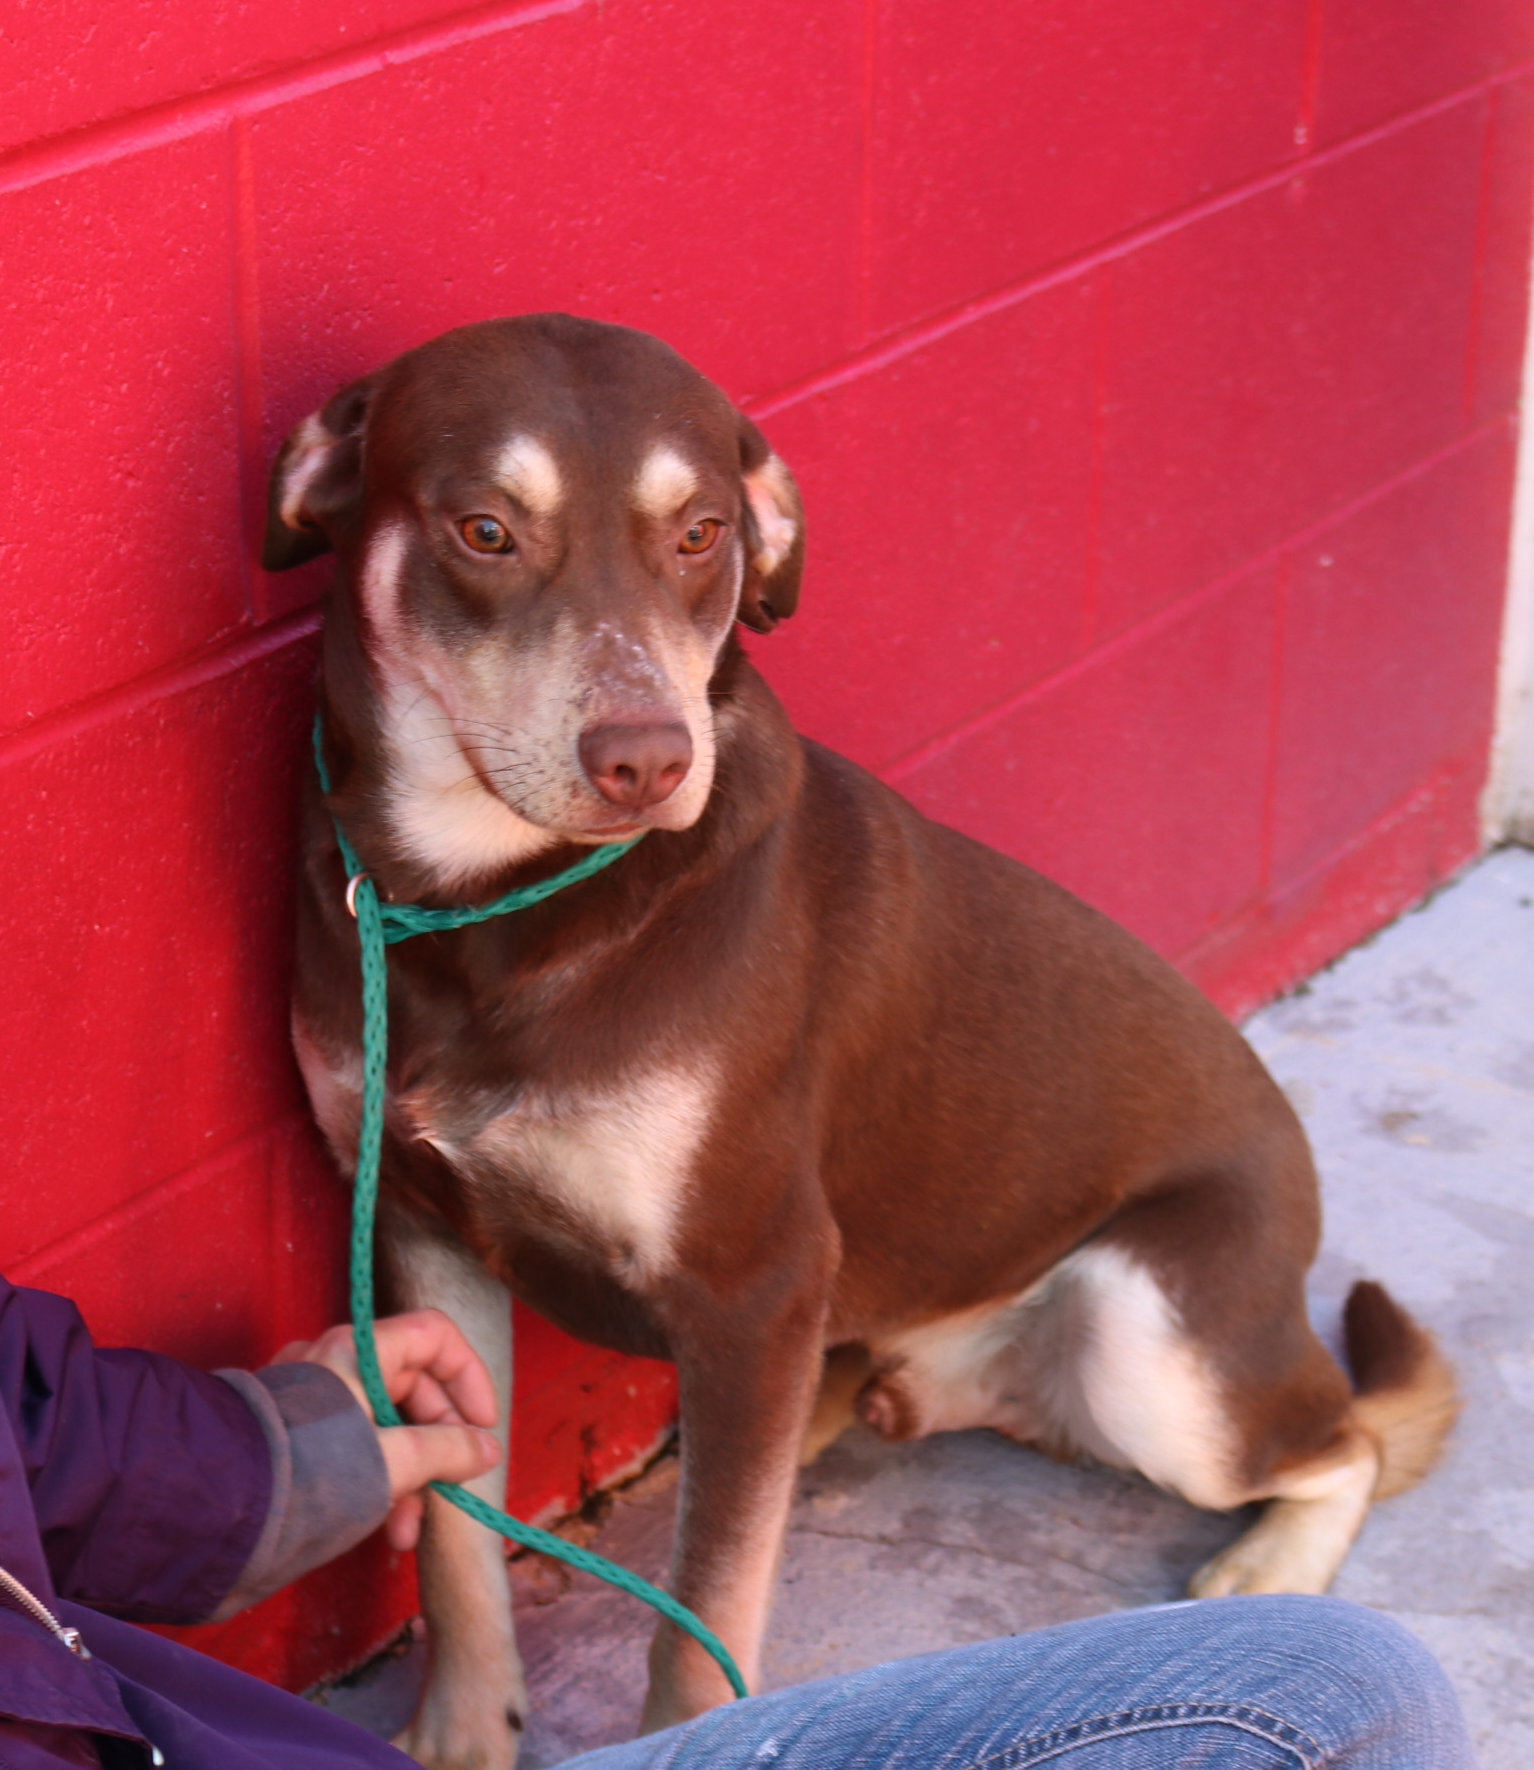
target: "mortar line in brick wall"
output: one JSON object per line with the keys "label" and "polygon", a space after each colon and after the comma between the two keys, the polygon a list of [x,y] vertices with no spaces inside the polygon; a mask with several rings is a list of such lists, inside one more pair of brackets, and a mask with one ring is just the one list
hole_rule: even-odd
{"label": "mortar line in brick wall", "polygon": [[600,6],[602,0],[535,0],[530,4],[495,0],[439,19],[335,50],[284,68],[236,80],[13,148],[0,155],[0,195],[222,126],[236,116],[249,115],[470,42],[569,13]]}
{"label": "mortar line in brick wall", "polygon": [[1039,294],[1064,286],[1178,232],[1345,159],[1534,72],[1534,57],[1495,75],[1299,159],[1288,159],[1281,167],[1124,232],[1080,254],[997,289],[921,319],[808,376],[745,402],[753,417],[764,421],[804,400],[828,393],[891,365],[979,321],[987,319]]}
{"label": "mortar line in brick wall", "polygon": [[12,1282],[27,1283],[66,1260],[75,1259],[167,1203],[172,1203],[213,1180],[233,1164],[255,1158],[284,1125],[303,1123],[301,1115],[295,1111],[261,1125],[202,1157],[190,1166],[155,1182],[77,1228],[7,1266],[7,1276]]}
{"label": "mortar line in brick wall", "polygon": [[1087,518],[1083,567],[1081,643],[1084,650],[1091,648],[1096,636],[1100,555],[1100,522],[1103,474],[1107,367],[1112,310],[1112,270],[1106,268],[1096,275],[1094,293],[1092,398]]}
{"label": "mortar line in brick wall", "polygon": [[262,406],[259,295],[256,276],[253,172],[249,120],[242,116],[231,119],[226,132],[231,221],[229,239],[236,424],[238,436],[238,505],[247,544],[239,547],[239,566],[247,616],[254,624],[265,611],[257,606],[253,548],[258,490],[255,466],[261,455]]}
{"label": "mortar line in brick wall", "polygon": [[865,345],[872,333],[872,288],[874,151],[873,140],[880,0],[863,0],[860,83],[860,170],[855,329],[859,346]]}
{"label": "mortar line in brick wall", "polygon": [[1321,58],[1321,41],[1324,0],[1308,0],[1302,64],[1299,116],[1295,132],[1296,145],[1303,154],[1310,155],[1314,151]]}
{"label": "mortar line in brick wall", "polygon": [[1138,644],[1187,619],[1225,592],[1235,582],[1261,568],[1267,556],[1260,556],[1193,589],[1073,660],[930,738],[877,770],[883,779],[896,785],[916,770],[947,753],[951,749],[1005,719],[1033,701],[1065,685],[1100,664],[1115,659]]}
{"label": "mortar line in brick wall", "polygon": [[1466,339],[1462,413],[1467,424],[1473,419],[1479,365],[1478,361],[1484,287],[1484,267],[1488,244],[1492,173],[1499,94],[1494,90],[1487,94],[1479,173],[1470,298],[1470,309]]}
{"label": "mortar line in brick wall", "polygon": [[92,697],[49,712],[31,724],[0,738],[0,767],[18,763],[51,746],[69,740],[100,725],[235,672],[317,632],[322,618],[318,607],[310,606],[256,629],[242,627],[206,649]]}
{"label": "mortar line in brick wall", "polygon": [[1277,794],[1276,788],[1290,584],[1293,566],[1293,549],[1284,548],[1274,568],[1267,744],[1264,763],[1263,798],[1259,836],[1259,896],[1271,888]]}
{"label": "mortar line in brick wall", "polygon": [[881,777],[894,785],[960,743],[998,723],[1032,701],[1184,620],[1240,579],[1279,562],[1286,553],[1307,544],[1381,498],[1493,436],[1513,429],[1513,418],[1501,414],[1357,496],[1338,505],[1266,549],[1186,593],[1081,656],[959,722],[876,768]]}

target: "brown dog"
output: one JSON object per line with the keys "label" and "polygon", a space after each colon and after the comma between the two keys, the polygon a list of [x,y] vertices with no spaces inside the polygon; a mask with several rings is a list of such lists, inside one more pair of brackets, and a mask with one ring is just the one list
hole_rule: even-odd
{"label": "brown dog", "polygon": [[[507,1287],[576,1335],[677,1363],[682,1407],[680,1523],[671,1584],[753,1674],[801,1442],[836,1431],[838,1391],[889,1438],[976,1425],[1134,1469],[1203,1507],[1270,1501],[1256,1526],[1194,1579],[1195,1593],[1324,1589],[1375,1497],[1427,1469],[1453,1417],[1453,1380],[1427,1338],[1375,1285],[1358,1286],[1346,1316],[1354,1387],[1310,1331],[1302,1285],[1319,1237],[1313,1164],[1295,1115],[1245,1043],[1196,991],[1130,935],[1036,874],[925,818],[858,767],[798,737],[732,634],[737,619],[763,634],[795,609],[803,525],[793,480],[751,422],[668,348],[639,332],[560,316],[528,316],[449,333],[349,387],[293,432],[275,467],[265,563],[279,568],[333,547],[340,569],[325,628],[323,702],[335,811],[385,897],[434,904],[480,901],[564,867],[588,845],[649,831],[619,863],[526,912],[394,947],[382,1231],[397,1304],[437,1303],[456,1315],[510,1392]],[[434,1656],[427,1694],[402,1743],[437,1770],[508,1766],[523,1703],[499,1541],[434,1500],[420,1566]],[[295,1035],[317,1115],[343,1165],[356,1144],[360,1021],[357,948],[337,846],[316,788],[308,803]],[[646,1728],[688,1716],[727,1694],[713,1661],[665,1623],[653,1643]]]}

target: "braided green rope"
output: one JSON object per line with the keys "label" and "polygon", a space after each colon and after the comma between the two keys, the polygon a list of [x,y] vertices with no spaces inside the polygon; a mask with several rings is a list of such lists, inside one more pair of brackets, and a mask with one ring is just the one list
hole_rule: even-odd
{"label": "braided green rope", "polygon": [[[458,928],[537,903],[619,859],[639,838],[603,846],[553,878],[512,891],[488,905],[441,910],[382,903],[337,820],[332,819],[349,880],[349,898],[357,924],[361,957],[363,1021],[363,1089],[355,1177],[349,1268],[352,1322],[360,1377],[377,1422],[384,1427],[404,1423],[384,1387],[376,1350],[373,1248],[386,1086],[387,1030],[387,945],[421,933]],[[654,1585],[601,1556],[513,1518],[457,1484],[432,1481],[433,1490],[492,1531],[591,1574],[643,1600],[698,1641],[719,1664],[737,1698],[747,1695],[746,1684],[724,1644],[688,1608]],[[314,751],[322,791],[331,792],[320,720],[315,720]]]}

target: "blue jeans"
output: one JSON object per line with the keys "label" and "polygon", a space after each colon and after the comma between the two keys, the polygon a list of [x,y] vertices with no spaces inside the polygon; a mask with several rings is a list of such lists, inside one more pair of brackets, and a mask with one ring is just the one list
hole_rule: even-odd
{"label": "blue jeans", "polygon": [[730,1704],[666,1731],[569,1759],[562,1770],[1018,1770],[1045,1763],[1081,1770],[1473,1770],[1472,1752],[1454,1693],[1429,1651],[1394,1622],[1360,1607],[1325,1597],[1228,1597],[1124,1612],[898,1662]]}

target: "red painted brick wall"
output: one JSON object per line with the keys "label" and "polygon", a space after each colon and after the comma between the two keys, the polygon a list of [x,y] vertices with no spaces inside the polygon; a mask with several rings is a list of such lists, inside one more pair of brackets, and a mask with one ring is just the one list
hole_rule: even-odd
{"label": "red painted brick wall", "polygon": [[[924,806],[1048,870],[1137,929],[1235,1008],[1251,1004],[1376,926],[1471,853],[1491,713],[1534,157],[1534,12],[1513,0],[1304,0],[939,4],[937,0],[559,1],[452,9],[437,0],[234,0],[226,7],[59,0],[6,42],[0,125],[0,613],[7,630],[0,694],[1,1071],[9,1139],[0,1256],[12,1276],[72,1292],[104,1340],[139,1340],[210,1361],[255,1359],[339,1313],[342,1199],[310,1133],[284,1042],[290,804],[304,749],[320,566],[270,581],[252,563],[265,467],[280,434],[340,381],[445,326],[501,312],[560,307],[657,329],[749,404],[802,477],[813,533],[803,614],[756,653],[806,729],[873,765]],[[524,1512],[570,1502],[653,1440],[671,1405],[667,1373],[597,1355],[523,1321],[513,1495]],[[373,1549],[215,1635],[218,1650],[296,1684],[356,1653],[410,1603],[408,1576]]]}

